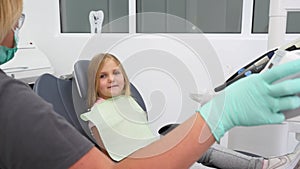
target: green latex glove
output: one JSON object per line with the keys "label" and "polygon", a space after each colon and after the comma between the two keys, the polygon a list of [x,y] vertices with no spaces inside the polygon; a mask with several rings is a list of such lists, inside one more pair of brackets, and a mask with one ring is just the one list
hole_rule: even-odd
{"label": "green latex glove", "polygon": [[287,80],[277,83],[274,82],[284,77],[300,72],[300,60],[296,60],[273,68],[261,74],[255,74],[239,80],[226,88],[215,97],[198,110],[210,128],[217,142],[219,142],[221,137],[234,126],[253,126],[267,124],[274,124],[283,122],[285,120],[285,116],[280,111],[285,110],[294,109],[300,107],[300,98],[294,95],[295,94],[300,92],[300,79],[295,79]]}

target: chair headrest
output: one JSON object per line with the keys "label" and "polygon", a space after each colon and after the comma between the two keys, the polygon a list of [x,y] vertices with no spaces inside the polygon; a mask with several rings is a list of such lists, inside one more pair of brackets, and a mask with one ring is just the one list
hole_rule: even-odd
{"label": "chair headrest", "polygon": [[[74,78],[76,87],[78,92],[77,92],[80,98],[80,100],[85,102],[86,105],[88,86],[88,68],[90,61],[88,60],[80,60],[75,63],[74,68],[73,76]],[[136,88],[131,82],[130,84],[131,96],[134,98],[143,109],[145,111],[146,111],[146,107],[142,97],[139,92]],[[74,102],[75,103],[75,110],[77,111],[78,104],[75,100]],[[83,109],[86,110],[87,106],[85,105]],[[79,113],[84,113],[81,111],[79,111]],[[73,96],[73,100],[74,98],[76,96]]]}
{"label": "chair headrest", "polygon": [[73,74],[76,84],[78,92],[81,98],[85,99],[87,98],[88,80],[88,71],[87,73],[90,60],[80,60],[76,62],[74,66],[74,70]]}

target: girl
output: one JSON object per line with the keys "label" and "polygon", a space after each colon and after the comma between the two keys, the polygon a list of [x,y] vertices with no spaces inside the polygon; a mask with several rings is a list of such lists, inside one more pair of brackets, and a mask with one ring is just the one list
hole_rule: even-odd
{"label": "girl", "polygon": [[[107,53],[108,54],[100,54],[95,56],[90,62],[88,70],[88,100],[87,102],[90,109],[94,106],[94,104],[103,102],[106,99],[123,94],[123,95],[130,96],[130,92],[129,81],[124,69],[120,62],[116,57],[112,55]],[[94,137],[96,141],[104,153],[108,154],[104,147],[102,140],[96,127],[90,120],[89,122],[89,126],[91,133]]]}
{"label": "girl", "polygon": [[[100,54],[95,56],[90,62],[88,70],[88,107],[92,110],[89,112],[81,115],[81,118],[85,120],[89,120],[89,127],[94,138],[103,152],[114,160],[119,161],[138,149],[147,145],[157,139],[147,124],[147,117],[145,113],[130,95],[130,83],[122,65],[116,57],[108,53],[106,54]],[[134,118],[139,123],[131,123]],[[123,146],[123,142],[127,142],[127,144]],[[100,129],[104,130],[101,132],[98,130]],[[122,110],[122,112],[118,112],[118,110]],[[124,114],[124,116],[120,116],[120,114]],[[96,120],[96,124],[92,122]],[[117,110],[115,105],[118,105]],[[127,109],[126,114],[124,109]],[[109,126],[104,126],[105,123]],[[105,118],[101,117],[105,115]]]}

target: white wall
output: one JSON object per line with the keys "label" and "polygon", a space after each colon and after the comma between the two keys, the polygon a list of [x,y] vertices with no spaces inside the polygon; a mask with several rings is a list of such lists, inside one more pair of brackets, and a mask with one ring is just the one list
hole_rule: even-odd
{"label": "white wall", "polygon": [[[26,15],[26,21],[20,33],[21,39],[23,41],[34,41],[37,46],[48,56],[54,67],[57,75],[68,74],[72,71],[72,65],[77,58],[86,42],[87,42],[90,36],[86,34],[60,34],[59,15],[59,1],[46,0],[42,1],[24,0],[24,12]],[[229,67],[233,69],[237,68],[258,56],[266,51],[266,36],[262,35],[254,36],[244,33],[244,35],[206,35],[216,50],[217,53],[225,68]],[[110,40],[110,36],[108,34],[103,41]],[[187,39],[194,39],[194,36],[187,36]],[[230,73],[230,70],[226,69],[224,73]]]}
{"label": "white wall", "polygon": [[[128,61],[125,66],[131,79],[141,91],[146,101],[147,106],[150,111],[153,127],[156,129],[168,122],[181,121],[191,115],[197,107],[197,104],[189,99],[189,92],[198,92],[203,88],[209,88],[211,84],[207,81],[211,80],[207,73],[204,65],[193,57],[191,50],[187,50],[182,43],[177,47],[178,44],[171,45],[174,41],[174,37],[183,40],[205,55],[205,50],[214,52],[207,54],[218,59],[221,65],[210,65],[219,71],[223,71],[225,77],[226,77],[249,62],[265,53],[267,48],[267,35],[251,35],[251,1],[245,1],[244,6],[248,6],[249,9],[244,11],[243,18],[242,34],[234,35],[206,35],[207,39],[212,46],[206,43],[207,48],[198,44],[201,35],[175,35],[170,38],[163,36],[132,36],[126,45],[119,43],[118,48],[113,48],[113,52],[117,53],[120,59]],[[24,12],[26,16],[25,24],[20,33],[21,41],[33,41],[39,49],[47,55],[54,68],[56,76],[71,74],[73,64],[82,54],[94,53],[87,50],[86,44],[91,45],[94,39],[90,39],[91,36],[86,34],[59,34],[59,1],[49,0],[36,1],[32,0],[24,0]],[[99,42],[99,52],[104,51],[112,47],[109,45],[128,35],[108,34],[102,36]],[[138,66],[142,63],[134,63],[126,56],[139,56],[144,58],[143,63],[146,66],[151,67],[151,62],[153,69],[140,68],[140,70],[136,70],[132,63]],[[159,50],[154,55],[162,57],[158,58],[149,53],[147,48],[143,51],[133,52],[139,44],[143,48],[149,45],[154,49]],[[174,58],[174,64],[169,64],[169,60],[162,60],[163,56],[177,56]],[[184,70],[183,75],[175,70],[177,64],[184,67],[178,67],[179,70]],[[287,41],[297,38],[295,35],[286,37]],[[163,68],[159,67],[158,63],[163,63],[167,65]],[[225,79],[216,79],[220,83]],[[160,109],[154,109],[158,105]],[[183,52],[186,50],[189,55]],[[143,76],[139,75],[143,72]],[[192,83],[188,81],[192,79]],[[188,78],[185,77],[188,73]],[[197,66],[198,62],[200,66]]]}

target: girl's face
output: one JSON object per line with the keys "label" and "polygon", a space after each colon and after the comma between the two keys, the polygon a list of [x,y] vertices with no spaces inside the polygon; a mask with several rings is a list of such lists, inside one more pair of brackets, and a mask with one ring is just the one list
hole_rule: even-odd
{"label": "girl's face", "polygon": [[110,98],[114,96],[118,96],[122,94],[125,85],[124,78],[124,77],[120,68],[113,59],[108,59],[104,64],[102,68],[99,72],[98,79],[98,87],[97,91],[99,96],[104,99],[106,99]]}

